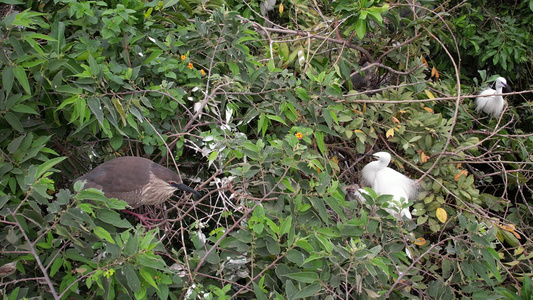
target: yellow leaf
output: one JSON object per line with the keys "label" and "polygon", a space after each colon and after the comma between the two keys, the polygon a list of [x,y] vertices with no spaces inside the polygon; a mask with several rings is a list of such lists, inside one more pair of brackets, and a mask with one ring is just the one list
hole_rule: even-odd
{"label": "yellow leaf", "polygon": [[363,113],[361,111],[354,109],[352,109],[352,111],[358,114],[362,115]]}
{"label": "yellow leaf", "polygon": [[427,66],[425,67],[429,67],[427,60],[423,57],[422,56],[421,61]]}
{"label": "yellow leaf", "polygon": [[433,99],[436,97],[428,90],[424,90],[429,99]]}
{"label": "yellow leaf", "polygon": [[455,181],[458,181],[461,176],[464,175],[466,178],[468,175],[468,171],[465,170],[461,170],[459,173],[454,176]]}
{"label": "yellow leaf", "polygon": [[430,157],[431,156],[426,155],[423,151],[421,154],[421,160],[423,163],[427,162]]}
{"label": "yellow leaf", "polygon": [[517,233],[515,231],[516,227],[512,224],[508,224],[506,225],[499,225],[500,228],[513,234],[517,239],[521,239],[521,236]]}
{"label": "yellow leaf", "polygon": [[434,67],[432,68],[431,77],[435,77],[435,79],[439,79],[439,74],[436,68]]}
{"label": "yellow leaf", "polygon": [[395,117],[392,117],[392,119],[393,123],[398,124],[401,122]]}
{"label": "yellow leaf", "polygon": [[116,110],[120,116],[122,120],[124,126],[128,125],[127,124],[126,121],[126,117],[124,109],[121,103],[118,98],[114,97],[112,98],[112,102]]}
{"label": "yellow leaf", "polygon": [[364,132],[362,130],[356,129],[355,128],[354,133],[363,133],[364,135]]}
{"label": "yellow leaf", "polygon": [[424,246],[426,244],[426,240],[424,238],[420,237],[416,239],[414,243],[416,245],[420,246]]}
{"label": "yellow leaf", "polygon": [[332,157],[331,160],[333,162],[336,164],[340,163],[339,162],[339,159],[336,155]]}
{"label": "yellow leaf", "polygon": [[279,13],[282,14],[284,9],[283,5],[284,4],[280,3],[279,8]]}
{"label": "yellow leaf", "polygon": [[516,250],[515,248],[514,255],[516,256],[522,254],[525,249],[521,246],[519,246]]}
{"label": "yellow leaf", "polygon": [[389,138],[393,137],[394,135],[394,128],[390,128],[386,133],[386,137]]}
{"label": "yellow leaf", "polygon": [[447,213],[444,209],[439,207],[436,211],[436,215],[439,220],[441,223],[445,223],[447,220]]}
{"label": "yellow leaf", "polygon": [[430,113],[433,113],[433,110],[429,107],[424,107],[425,110]]}

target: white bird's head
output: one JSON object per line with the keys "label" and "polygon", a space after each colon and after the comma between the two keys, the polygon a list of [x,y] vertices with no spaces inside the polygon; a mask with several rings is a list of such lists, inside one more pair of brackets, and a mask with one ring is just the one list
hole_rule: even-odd
{"label": "white bird's head", "polygon": [[510,89],[505,78],[501,77],[498,77],[495,82],[496,91],[497,90],[502,90],[500,89],[505,88],[509,90],[511,90]]}
{"label": "white bird's head", "polygon": [[385,152],[379,152],[372,154],[373,159],[377,160],[381,165],[388,166],[391,160],[391,156],[389,153]]}

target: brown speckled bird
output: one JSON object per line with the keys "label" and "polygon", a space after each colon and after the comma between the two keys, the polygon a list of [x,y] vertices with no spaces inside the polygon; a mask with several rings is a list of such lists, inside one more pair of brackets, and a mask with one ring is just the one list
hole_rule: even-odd
{"label": "brown speckled bird", "polygon": [[0,266],[0,277],[3,277],[8,276],[12,274],[16,271],[16,267],[17,261],[14,261],[14,262],[3,264],[5,265]]}
{"label": "brown speckled bird", "polygon": [[116,198],[125,201],[134,209],[144,205],[156,205],[164,202],[170,198],[177,189],[193,193],[198,194],[198,192],[183,183],[180,175],[173,171],[149,160],[145,158],[132,156],[130,157],[119,157],[106,162],[100,165],[78,179],[86,182],[83,188],[94,188],[102,190],[107,198]]}

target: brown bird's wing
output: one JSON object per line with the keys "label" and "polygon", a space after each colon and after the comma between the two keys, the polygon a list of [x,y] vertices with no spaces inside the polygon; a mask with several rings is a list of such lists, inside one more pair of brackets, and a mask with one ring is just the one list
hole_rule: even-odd
{"label": "brown bird's wing", "polygon": [[129,192],[141,189],[145,185],[149,182],[149,174],[147,170],[153,162],[147,159],[136,157],[119,157],[100,165],[85,175],[79,178],[78,180],[84,180],[88,181],[85,185],[86,188],[94,188],[103,190],[106,193],[112,194]]}

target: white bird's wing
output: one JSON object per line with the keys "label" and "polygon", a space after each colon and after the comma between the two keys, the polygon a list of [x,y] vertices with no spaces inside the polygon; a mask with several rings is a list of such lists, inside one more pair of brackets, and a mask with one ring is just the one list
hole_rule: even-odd
{"label": "white bird's wing", "polygon": [[[408,203],[409,199],[416,197],[416,186],[415,182],[406,176],[388,167],[377,172],[374,182],[373,189],[378,193],[385,195],[392,195],[393,198],[388,209],[384,209],[399,220],[404,216],[411,220],[412,217],[409,208],[400,209],[402,205]],[[400,215],[397,211],[401,209]]]}
{"label": "white bird's wing", "polygon": [[496,94],[496,90],[490,88],[485,90],[484,90],[475,98],[476,109],[478,112],[481,111],[488,112],[485,110],[489,107],[486,105],[492,101],[493,101],[493,95]]}

